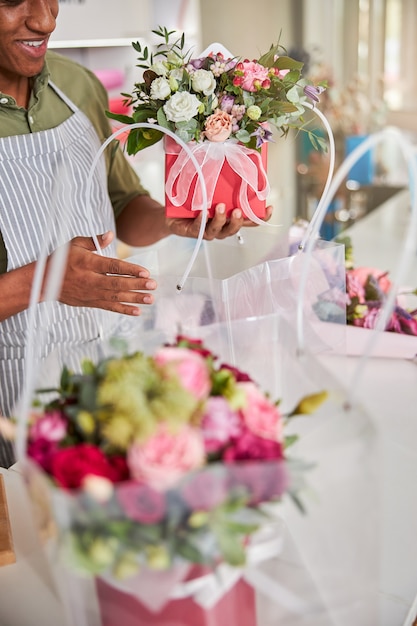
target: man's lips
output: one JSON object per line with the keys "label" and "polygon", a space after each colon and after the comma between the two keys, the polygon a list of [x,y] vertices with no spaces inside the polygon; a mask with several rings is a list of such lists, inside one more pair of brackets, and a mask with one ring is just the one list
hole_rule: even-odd
{"label": "man's lips", "polygon": [[49,37],[44,37],[46,38],[36,40],[32,39],[24,40],[19,40],[18,45],[24,48],[25,52],[34,58],[39,58],[45,55],[47,48],[48,41]]}

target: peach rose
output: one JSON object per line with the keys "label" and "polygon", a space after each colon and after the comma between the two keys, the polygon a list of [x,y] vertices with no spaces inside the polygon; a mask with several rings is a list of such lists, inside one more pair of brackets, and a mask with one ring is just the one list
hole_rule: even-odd
{"label": "peach rose", "polygon": [[206,119],[204,135],[209,141],[216,142],[222,142],[228,139],[232,131],[232,116],[224,111],[217,109],[216,112],[211,115]]}

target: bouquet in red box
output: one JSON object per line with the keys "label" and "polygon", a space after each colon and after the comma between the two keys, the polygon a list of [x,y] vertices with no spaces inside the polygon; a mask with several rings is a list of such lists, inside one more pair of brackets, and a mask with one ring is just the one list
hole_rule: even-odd
{"label": "bouquet in red box", "polygon": [[[168,129],[188,145],[202,168],[207,189],[208,216],[218,201],[226,202],[226,212],[239,205],[250,219],[264,218],[266,200],[269,190],[266,168],[266,147],[272,136],[271,127],[278,128],[285,137],[291,127],[306,130],[303,119],[307,98],[317,102],[324,85],[315,86],[301,75],[303,63],[287,56],[283,47],[277,44],[256,60],[241,59],[232,55],[219,44],[214,44],[196,59],[186,49],[183,35],[170,42],[175,32],[161,27],[153,32],[164,40],[152,54],[137,41],[133,46],[140,56],[138,66],[144,70],[142,82],[136,83],[132,94],[123,94],[134,112],[129,116],[107,113],[110,117],[126,124],[155,123],[155,128],[135,128],[130,131],[127,143],[127,153],[133,154],[161,140],[163,136],[162,128]],[[166,198],[167,214],[172,217],[194,217],[203,207],[195,166],[188,155],[171,140],[166,141]],[[307,130],[316,148],[325,142]]]}
{"label": "bouquet in red box", "polygon": [[[300,475],[293,480],[286,448],[295,439],[284,434],[285,423],[291,416],[314,412],[327,396],[324,391],[305,397],[287,414],[246,374],[227,364],[221,364],[201,342],[179,337],[175,343],[162,346],[151,357],[141,352],[116,354],[98,362],[84,361],[82,372],[74,375],[64,367],[59,390],[48,390],[48,403],[40,401],[45,391],[39,393],[27,427],[27,457],[40,471],[28,471],[28,488],[38,503],[48,500],[39,496],[39,476],[45,482],[51,501],[61,546],[72,567],[102,579],[101,586],[110,584],[113,591],[133,579],[139,591],[144,590],[140,611],[162,611],[180,583],[192,577],[204,578],[208,571],[224,567],[234,570],[227,592],[238,582],[250,548],[251,538],[271,520],[267,507],[277,502],[288,492],[299,503]],[[218,601],[225,591],[213,596]]]}

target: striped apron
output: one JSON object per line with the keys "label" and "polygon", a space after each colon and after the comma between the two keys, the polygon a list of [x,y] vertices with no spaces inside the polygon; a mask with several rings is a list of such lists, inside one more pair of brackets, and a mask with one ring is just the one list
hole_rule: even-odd
{"label": "striped apron", "polygon": [[[0,163],[1,181],[0,204],[0,227],[8,254],[8,270],[21,267],[37,259],[46,245],[48,255],[59,246],[77,236],[92,236],[90,223],[94,223],[95,235],[115,228],[114,216],[107,190],[107,179],[104,158],[100,160],[95,170],[91,195],[92,221],[88,221],[86,192],[87,182],[92,162],[100,147],[100,140],[90,120],[50,81],[51,86],[73,111],[71,117],[56,128],[27,135],[13,136],[0,139]],[[73,369],[77,367],[88,346],[95,346],[98,351],[102,337],[111,335],[112,313],[90,308],[73,307],[57,302],[43,302],[36,306],[34,354],[36,358],[33,367],[40,371],[36,384],[57,385],[59,378],[59,370],[63,362]],[[29,310],[25,310],[0,323],[0,414],[10,416],[18,411],[17,404],[24,385],[25,358],[28,339]],[[9,466],[13,461],[12,447],[0,438],[0,466]],[[102,252],[115,257],[115,248],[112,244]],[[97,356],[91,350],[88,355],[91,359]],[[52,373],[56,380],[48,378]]]}

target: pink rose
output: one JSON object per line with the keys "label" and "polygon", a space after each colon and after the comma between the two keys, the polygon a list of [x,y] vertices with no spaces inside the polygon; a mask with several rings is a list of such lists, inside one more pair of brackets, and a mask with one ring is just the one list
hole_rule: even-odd
{"label": "pink rose", "polygon": [[155,355],[155,362],[159,365],[164,366],[168,364],[175,372],[184,388],[188,391],[198,400],[202,400],[206,398],[210,392],[211,386],[210,376],[207,364],[202,355],[195,351],[187,348],[171,347],[163,347]]}
{"label": "pink rose", "polygon": [[171,433],[161,424],[156,433],[144,443],[135,442],[128,452],[128,464],[132,477],[141,482],[145,482],[154,488],[160,490],[168,489],[176,484],[185,474],[202,466],[205,460],[204,446],[201,434],[198,430],[186,425],[178,433]]}
{"label": "pink rose", "polygon": [[85,477],[91,474],[107,478],[113,482],[117,482],[120,478],[117,469],[98,447],[88,444],[81,444],[56,450],[51,460],[51,470],[50,472],[56,481],[61,487],[71,489],[76,489],[80,488]]}
{"label": "pink rose", "polygon": [[232,131],[232,116],[226,112],[218,109],[216,112],[208,117],[205,122],[204,136],[210,141],[215,142],[223,142],[228,139]]}
{"label": "pink rose", "polygon": [[242,88],[247,91],[252,92],[257,91],[262,85],[262,83],[268,79],[269,69],[265,67],[254,61],[245,61],[238,64],[237,67],[239,71],[243,72],[243,77]]}
{"label": "pink rose", "polygon": [[386,273],[374,268],[363,267],[359,267],[355,269],[347,270],[346,274],[347,286],[347,291],[350,297],[354,297],[355,295],[359,298],[359,302],[363,303],[365,300],[365,293],[364,289],[369,277],[372,277],[376,282],[381,291],[386,294],[390,291],[392,285]]}
{"label": "pink rose", "polygon": [[58,442],[64,438],[67,432],[67,422],[59,411],[53,411],[42,415],[32,414],[32,419],[34,419],[29,428],[29,438],[34,441],[41,439],[52,442]]}
{"label": "pink rose", "polygon": [[166,510],[166,506],[165,497],[161,493],[142,483],[130,482],[120,484],[116,491],[116,496],[125,514],[131,519],[144,524],[154,524],[160,522],[164,517]]}
{"label": "pink rose", "polygon": [[201,426],[204,440],[205,448],[208,453],[215,453],[220,451],[231,439],[239,436],[242,428],[239,416],[231,408],[226,399],[222,396],[213,396],[208,399],[202,419]]}
{"label": "pink rose", "polygon": [[246,404],[241,410],[243,420],[247,427],[254,433],[262,437],[273,440],[282,441],[282,421],[281,414],[277,406],[273,404],[255,384],[251,382],[242,382],[237,385],[238,389],[244,391],[246,398]]}

